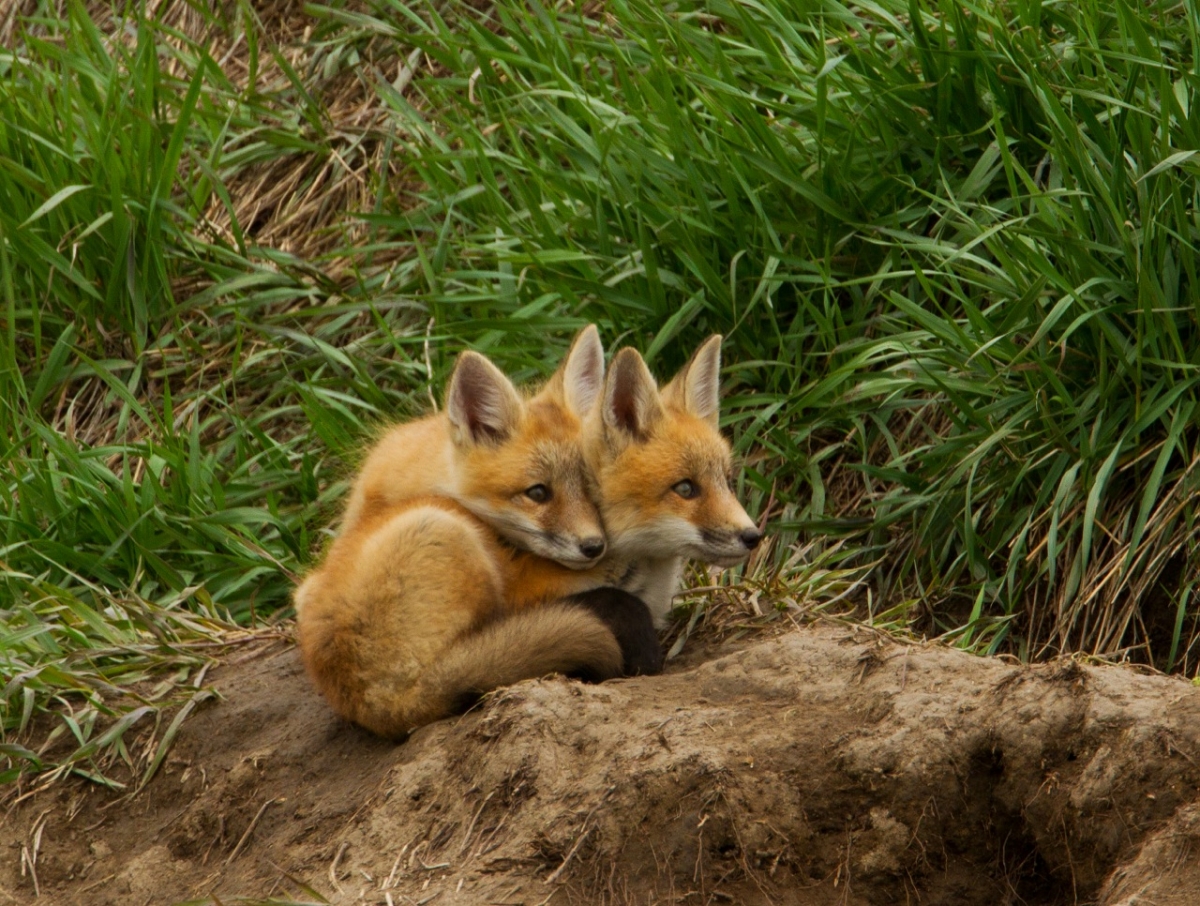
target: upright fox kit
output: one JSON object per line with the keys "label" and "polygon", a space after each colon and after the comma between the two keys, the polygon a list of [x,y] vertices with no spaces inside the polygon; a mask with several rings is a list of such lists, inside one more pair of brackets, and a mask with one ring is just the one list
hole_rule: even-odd
{"label": "upright fox kit", "polygon": [[[688,555],[725,565],[741,561],[761,537],[728,488],[730,449],[717,430],[719,342],[714,336],[661,393],[635,350],[621,350],[603,387],[602,402],[581,426],[578,408],[600,393],[594,370],[571,367],[580,339],[544,393],[525,401],[496,388],[497,372],[459,385],[462,415],[451,415],[458,371],[447,394],[451,429],[471,431],[472,457],[458,454],[447,496],[403,496],[396,488],[420,485],[401,475],[389,486],[394,464],[412,460],[412,451],[389,452],[390,434],[371,455],[351,497],[344,530],[323,565],[298,590],[300,644],[309,673],[337,712],[384,736],[394,736],[460,709],[483,692],[525,678],[557,671],[599,680],[620,674],[630,644],[622,622],[645,612],[627,592],[642,597],[661,623]],[[557,538],[569,537],[581,550],[588,533],[563,516],[534,531],[506,510],[528,509],[518,494],[545,502],[560,494],[572,498],[561,513],[586,512],[585,482],[590,471],[609,532],[610,555],[589,568]],[[553,435],[565,462],[574,462],[577,481],[547,478],[543,447],[547,434]],[[552,548],[555,560],[513,549],[504,539],[510,531],[537,553]],[[528,418],[540,401],[550,408],[548,420]]]}
{"label": "upright fox kit", "polygon": [[593,472],[610,551],[598,571],[620,574],[616,585],[644,600],[660,626],[669,612],[685,559],[692,558],[727,567],[743,561],[758,544],[762,535],[732,492],[731,448],[718,429],[720,350],[721,337],[715,334],[705,341],[675,378],[660,392],[639,354],[624,348],[614,358],[607,376],[602,404],[593,412],[585,429],[588,466]]}
{"label": "upright fox kit", "polygon": [[669,611],[686,558],[727,566],[743,561],[758,544],[762,535],[732,492],[731,448],[718,430],[720,335],[714,335],[702,344],[684,368],[660,391],[638,352],[627,348],[616,353],[606,378],[602,402],[592,413],[584,429],[584,446],[608,539],[609,554],[595,567],[574,573],[536,557],[516,556],[524,586],[550,599],[605,586],[614,586],[643,600],[661,627]]}

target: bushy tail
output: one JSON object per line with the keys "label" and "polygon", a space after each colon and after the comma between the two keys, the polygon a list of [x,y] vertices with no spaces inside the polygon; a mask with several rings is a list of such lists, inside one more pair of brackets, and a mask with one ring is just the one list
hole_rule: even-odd
{"label": "bushy tail", "polygon": [[622,651],[614,635],[601,619],[579,605],[559,603],[505,617],[459,639],[422,675],[407,715],[396,715],[408,730],[467,709],[485,692],[526,679],[561,673],[596,682],[619,676],[622,671]]}

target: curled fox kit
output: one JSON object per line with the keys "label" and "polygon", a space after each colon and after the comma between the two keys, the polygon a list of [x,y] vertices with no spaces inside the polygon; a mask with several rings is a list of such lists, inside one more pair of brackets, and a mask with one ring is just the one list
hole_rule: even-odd
{"label": "curled fox kit", "polygon": [[717,429],[720,336],[709,337],[675,378],[660,390],[637,351],[626,348],[616,353],[606,376],[603,350],[594,326],[580,332],[554,376],[537,392],[521,393],[486,357],[470,351],[461,354],[447,388],[444,412],[389,429],[370,452],[352,488],[340,533],[326,555],[295,591],[300,646],[308,674],[338,714],[389,738],[467,708],[483,693],[514,682],[557,672],[593,681],[661,670],[662,656],[656,632],[666,619],[686,558],[728,566],[745,559],[762,537],[731,491],[731,450]]}

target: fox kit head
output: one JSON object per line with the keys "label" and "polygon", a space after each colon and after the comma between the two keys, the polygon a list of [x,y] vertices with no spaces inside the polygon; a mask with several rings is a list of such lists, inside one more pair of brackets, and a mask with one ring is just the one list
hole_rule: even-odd
{"label": "fox kit head", "polygon": [[674,379],[660,391],[640,355],[634,349],[621,349],[611,363],[600,408],[589,425],[589,459],[597,480],[610,544],[615,555],[657,558],[685,556],[724,566],[740,563],[761,540],[761,534],[733,494],[730,446],[718,430],[720,335],[708,338]]}
{"label": "fox kit head", "polygon": [[607,550],[600,516],[589,496],[589,480],[582,448],[583,420],[599,396],[604,382],[604,352],[594,325],[579,332],[559,369],[539,393],[526,399],[485,356],[472,352],[461,353],[447,390],[446,407],[454,443],[460,502],[516,546],[574,569],[592,566]]}

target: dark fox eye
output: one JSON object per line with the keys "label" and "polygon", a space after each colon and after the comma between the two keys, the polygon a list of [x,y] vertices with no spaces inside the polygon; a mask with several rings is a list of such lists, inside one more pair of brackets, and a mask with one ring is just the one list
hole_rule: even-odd
{"label": "dark fox eye", "polygon": [[699,495],[699,489],[695,483],[690,480],[684,480],[679,482],[673,486],[673,491],[681,497],[685,499],[692,499]]}
{"label": "dark fox eye", "polygon": [[540,504],[548,502],[552,496],[551,490],[545,484],[535,484],[524,491],[525,495],[534,502]]}
{"label": "dark fox eye", "polygon": [[733,474],[729,473],[726,477],[726,484],[730,491],[735,491],[735,480]]}

